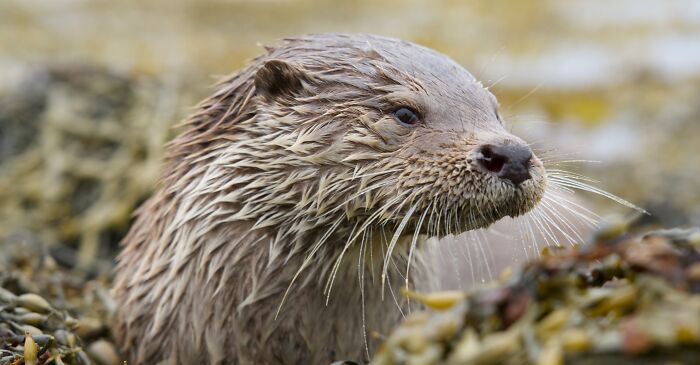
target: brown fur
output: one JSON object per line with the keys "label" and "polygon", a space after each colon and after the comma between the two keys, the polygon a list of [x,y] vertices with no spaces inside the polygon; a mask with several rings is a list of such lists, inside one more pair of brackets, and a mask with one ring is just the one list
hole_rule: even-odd
{"label": "brown fur", "polygon": [[[412,249],[431,237],[487,226],[505,215],[516,216],[530,210],[540,199],[546,186],[543,167],[537,158],[532,159],[532,178],[516,188],[474,165],[475,147],[485,144],[525,143],[505,130],[498,116],[495,98],[464,69],[441,54],[407,42],[369,35],[316,35],[285,40],[254,60],[251,65],[223,81],[218,91],[199,106],[199,110],[186,121],[186,130],[168,146],[167,164],[155,195],[138,211],[136,220],[124,243],[113,293],[119,304],[115,334],[131,364],[157,363],[321,364],[340,359],[366,360],[374,345],[369,332],[387,333],[410,305],[396,292],[400,286],[429,286],[428,268]],[[405,104],[422,114],[420,126],[410,128],[397,122],[390,112]],[[413,264],[407,279],[409,257]]]}

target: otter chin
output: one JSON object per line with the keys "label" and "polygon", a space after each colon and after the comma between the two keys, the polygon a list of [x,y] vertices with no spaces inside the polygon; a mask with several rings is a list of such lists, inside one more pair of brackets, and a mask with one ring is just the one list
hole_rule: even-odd
{"label": "otter chin", "polygon": [[548,183],[543,165],[524,141],[506,131],[495,97],[465,69],[442,54],[409,42],[371,35],[322,34],[282,40],[241,70],[223,80],[216,91],[185,122],[185,130],[168,145],[165,166],[155,193],[138,211],[119,256],[113,295],[118,304],[114,334],[130,364],[160,363],[321,364],[339,360],[367,361],[376,345],[372,332],[387,334],[413,304],[397,293],[405,285],[428,291],[435,280],[421,247],[427,239],[485,227],[506,216],[518,216],[538,205]]}

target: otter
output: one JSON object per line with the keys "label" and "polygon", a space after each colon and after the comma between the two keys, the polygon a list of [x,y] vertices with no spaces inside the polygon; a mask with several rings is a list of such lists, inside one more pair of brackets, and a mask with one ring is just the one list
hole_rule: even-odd
{"label": "otter", "polygon": [[523,140],[506,131],[495,97],[464,68],[440,53],[406,41],[372,35],[350,34],[321,34],[283,40],[236,73],[224,79],[216,91],[184,122],[185,130],[168,145],[164,171],[153,196],[137,211],[135,221],[123,242],[112,293],[118,305],[114,334],[130,364],[234,363],[239,364],[323,364],[338,360],[368,361],[378,339],[372,333],[386,334],[415,304],[397,292],[400,287],[431,289],[430,265],[420,250],[426,239],[486,227],[505,216],[518,216],[538,205],[548,183],[543,165]]}

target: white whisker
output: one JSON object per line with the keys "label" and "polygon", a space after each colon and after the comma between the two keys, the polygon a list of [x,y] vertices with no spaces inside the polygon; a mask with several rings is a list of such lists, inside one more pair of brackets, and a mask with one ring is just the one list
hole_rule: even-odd
{"label": "white whisker", "polygon": [[359,221],[357,221],[354,225],[352,230],[349,236],[347,241],[338,257],[335,262],[325,289],[324,291],[327,295],[326,301],[326,305],[328,305],[331,293],[333,283],[335,279],[344,255],[348,249],[354,241],[350,239],[354,234],[354,233],[357,228]]}
{"label": "white whisker", "polygon": [[645,210],[613,194],[588,184],[575,180],[568,178],[556,176],[549,177],[550,181],[560,185],[594,193],[607,198],[629,208],[636,210],[641,213],[648,214]]}
{"label": "white whisker", "polygon": [[429,204],[428,206],[421,215],[418,221],[411,243],[409,250],[407,265],[406,270],[405,282],[405,286],[408,290],[409,286],[409,277],[410,269],[414,252],[417,244],[419,233],[425,218],[429,210],[430,206]]}
{"label": "white whisker", "polygon": [[306,257],[301,266],[297,271],[291,281],[284,293],[275,315],[274,319],[277,319],[284,303],[293,285],[300,274],[306,268],[313,258],[313,257],[318,250],[323,244],[337,228],[344,219],[345,217],[342,216],[337,219],[314,246],[310,254]]}
{"label": "white whisker", "polygon": [[418,205],[414,204],[405,215],[403,219],[402,219],[393,236],[390,243],[384,259],[384,263],[382,275],[382,299],[388,270],[389,259],[396,245],[403,230],[410,219],[417,206]]}

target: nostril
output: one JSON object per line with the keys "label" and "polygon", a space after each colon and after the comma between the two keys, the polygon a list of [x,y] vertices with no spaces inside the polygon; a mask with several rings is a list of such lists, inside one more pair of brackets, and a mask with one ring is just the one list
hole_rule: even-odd
{"label": "nostril", "polygon": [[480,151],[481,155],[478,159],[479,163],[488,170],[495,173],[499,173],[503,168],[503,167],[508,161],[507,157],[494,152],[493,146],[488,145],[481,147]]}

